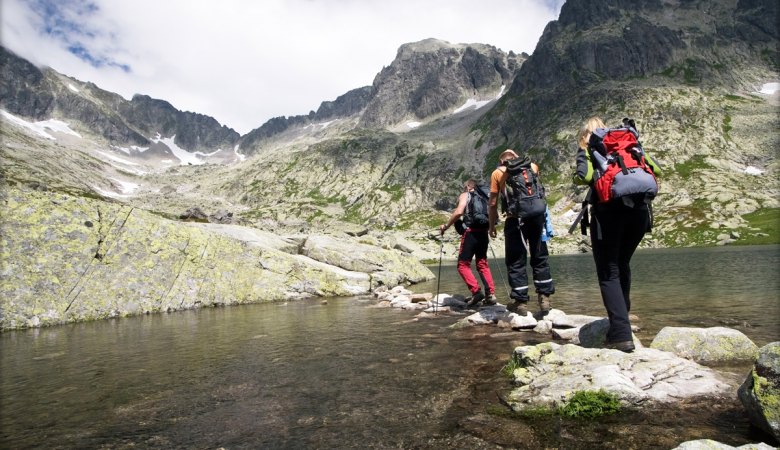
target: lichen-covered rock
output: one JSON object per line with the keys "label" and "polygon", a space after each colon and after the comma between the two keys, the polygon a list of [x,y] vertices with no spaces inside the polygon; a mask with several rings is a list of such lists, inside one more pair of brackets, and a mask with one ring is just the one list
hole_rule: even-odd
{"label": "lichen-covered rock", "polygon": [[649,347],[671,352],[679,356],[701,363],[722,363],[746,361],[754,361],[758,353],[758,347],[746,336],[737,330],[723,327],[701,328],[679,327],[664,327],[656,336]]}
{"label": "lichen-covered rock", "polygon": [[672,450],[730,450],[734,449],[739,450],[771,450],[775,448],[764,443],[751,444],[747,444],[737,447],[735,447],[709,439],[698,439],[700,440],[689,441],[682,443],[677,447]]}
{"label": "lichen-covered rock", "polygon": [[721,395],[728,393],[729,384],[718,374],[710,369],[667,352],[646,348],[641,348],[632,353],[624,353],[618,350],[584,348],[573,344],[561,345],[549,342],[531,346],[516,347],[512,357],[520,364],[513,374],[516,386],[506,399],[514,410],[519,411],[530,406],[557,407],[562,405],[577,391],[597,391],[602,389],[619,397],[622,403],[636,407],[648,401],[665,403],[698,396]]}
{"label": "lichen-covered rock", "polygon": [[[32,327],[86,320],[208,306],[279,300],[312,296],[340,296],[369,293],[376,276],[359,270],[351,271],[303,256],[253,244],[191,224],[172,221],[127,205],[65,194],[10,188],[2,192],[3,212],[0,218],[0,259],[2,263],[0,282],[0,330]],[[434,275],[417,261],[403,260],[412,277],[407,278],[401,264],[393,267],[392,277],[397,283],[430,278]],[[391,252],[376,248],[378,267],[386,272],[383,261],[394,261],[396,249]]]}
{"label": "lichen-covered rock", "polygon": [[754,368],[740,387],[738,391],[738,397],[746,409],[752,424],[771,434],[780,442],[780,342],[773,342],[761,348]]}
{"label": "lichen-covered rock", "polygon": [[344,242],[328,236],[320,235],[318,236],[309,236],[302,248],[302,254],[322,262],[348,270],[369,273],[375,281],[375,284],[394,286],[407,281],[414,283],[430,279],[433,273],[412,256],[394,249],[383,250],[378,247],[357,242]]}

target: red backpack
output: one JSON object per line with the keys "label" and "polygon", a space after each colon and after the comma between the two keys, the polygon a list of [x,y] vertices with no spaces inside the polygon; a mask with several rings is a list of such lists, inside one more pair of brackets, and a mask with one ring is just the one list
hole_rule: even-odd
{"label": "red backpack", "polygon": [[598,197],[598,202],[608,202],[613,199],[627,196],[636,197],[644,197],[645,202],[651,201],[658,192],[658,185],[651,167],[646,160],[645,153],[638,139],[638,133],[632,125],[620,127],[596,129],[591,135],[588,146],[595,173],[594,189]]}

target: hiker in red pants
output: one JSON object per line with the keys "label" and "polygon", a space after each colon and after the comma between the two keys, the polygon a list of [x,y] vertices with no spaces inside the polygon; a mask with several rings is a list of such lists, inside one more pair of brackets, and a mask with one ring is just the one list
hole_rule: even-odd
{"label": "hiker in red pants", "polygon": [[[464,192],[460,194],[457,205],[446,224],[440,225],[440,231],[443,236],[445,230],[455,224],[457,229],[462,217],[463,229],[457,231],[462,235],[458,257],[457,271],[469,289],[471,296],[467,301],[468,306],[473,307],[482,302],[486,305],[495,305],[496,301],[494,283],[487,259],[487,252],[489,244],[488,227],[488,196],[487,189],[478,185],[475,180],[469,179],[464,185]],[[471,261],[476,257],[476,268],[486,292],[481,289],[471,269]]]}

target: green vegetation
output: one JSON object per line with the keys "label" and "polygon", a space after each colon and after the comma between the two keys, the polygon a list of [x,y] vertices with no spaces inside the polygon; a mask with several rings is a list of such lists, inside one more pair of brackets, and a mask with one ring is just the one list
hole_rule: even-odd
{"label": "green vegetation", "polygon": [[354,205],[347,209],[341,219],[347,222],[352,223],[359,224],[363,223],[365,219],[361,212],[359,207]]}
{"label": "green vegetation", "polygon": [[561,189],[552,189],[550,184],[545,183],[546,191],[546,199],[547,203],[550,208],[554,205],[565,196],[565,192]]}
{"label": "green vegetation", "polygon": [[732,140],[731,139],[729,133],[732,129],[731,122],[731,116],[727,114],[724,118],[723,120],[722,129],[724,136],[724,138],[728,141]]}
{"label": "green vegetation", "polygon": [[322,207],[331,204],[342,204],[342,205],[346,203],[346,197],[342,195],[343,196],[334,196],[328,197],[322,194],[318,187],[306,194],[307,198],[308,197],[312,200],[312,204]]}
{"label": "green vegetation", "polygon": [[582,391],[576,392],[572,398],[563,406],[557,409],[558,414],[572,418],[592,419],[617,413],[621,411],[621,405],[618,397],[603,390],[597,391]]}
{"label": "green vegetation", "polygon": [[760,245],[767,244],[780,244],[780,208],[771,208],[767,209],[762,209],[742,216],[749,224],[750,228],[761,230],[757,234],[753,231],[744,232],[742,237],[739,241],[740,244]]}
{"label": "green vegetation", "polygon": [[515,369],[520,368],[521,366],[518,360],[514,356],[501,368],[500,372],[508,377],[512,377]]}
{"label": "green vegetation", "polygon": [[704,155],[694,155],[688,160],[682,163],[678,164],[674,166],[674,171],[680,176],[686,179],[690,177],[693,172],[697,170],[710,169],[713,167],[707,163],[706,163]]}
{"label": "green vegetation", "polygon": [[415,163],[413,167],[418,170],[422,166],[428,156],[425,154],[418,154]]}
{"label": "green vegetation", "polygon": [[388,192],[391,196],[391,201],[396,202],[400,200],[403,196],[403,191],[404,187],[398,183],[393,185],[383,186],[379,188],[386,192]]}
{"label": "green vegetation", "polygon": [[711,228],[707,219],[706,212],[713,207],[706,199],[696,199],[692,204],[687,206],[678,208],[673,212],[669,212],[670,215],[684,217],[682,223],[676,225],[673,230],[668,231],[664,233],[660,240],[666,247],[695,246],[711,246],[715,244],[715,238],[717,235],[717,231]]}
{"label": "green vegetation", "polygon": [[402,230],[407,230],[415,226],[424,226],[424,228],[433,230],[438,228],[443,223],[447,220],[448,215],[435,211],[428,210],[426,211],[414,211],[406,213],[400,217],[398,219],[395,229]]}
{"label": "green vegetation", "polygon": [[295,169],[297,165],[299,160],[299,156],[297,154],[295,157],[291,159],[285,167],[280,170],[280,174],[279,176],[280,178],[285,176]]}
{"label": "green vegetation", "polygon": [[297,180],[292,178],[288,178],[285,182],[284,189],[284,197],[290,197],[295,196],[299,191],[300,185]]}
{"label": "green vegetation", "polygon": [[671,78],[675,78],[681,75],[686,84],[693,85],[700,83],[702,77],[699,73],[697,60],[689,58],[685,60],[684,65],[674,65],[669,67],[660,73],[662,75]]}
{"label": "green vegetation", "polygon": [[494,148],[490,150],[486,156],[482,171],[484,176],[489,177],[495,168],[498,160],[498,156],[506,149],[510,148],[507,144],[503,144]]}
{"label": "green vegetation", "polygon": [[457,170],[454,177],[456,179],[460,179],[463,175],[465,171],[465,167],[461,166],[457,168]]}
{"label": "green vegetation", "polygon": [[569,418],[591,420],[621,412],[621,404],[619,398],[614,394],[609,393],[603,390],[597,391],[577,391],[566,404],[557,408],[552,408],[541,406],[530,407],[517,411],[498,405],[492,405],[486,408],[487,413],[494,416],[518,419],[538,419],[549,418],[556,415]]}
{"label": "green vegetation", "polygon": [[697,65],[695,60],[688,58],[685,62],[685,66],[683,69],[684,79],[687,84],[697,84],[701,80],[701,76],[697,72]]}

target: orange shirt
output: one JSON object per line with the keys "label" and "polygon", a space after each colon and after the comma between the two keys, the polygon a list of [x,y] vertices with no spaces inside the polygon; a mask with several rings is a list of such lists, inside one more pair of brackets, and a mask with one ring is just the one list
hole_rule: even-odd
{"label": "orange shirt", "polygon": [[[506,181],[508,177],[508,173],[506,171],[506,166],[501,166],[498,167],[491,173],[490,190],[491,193],[503,193],[505,188]],[[535,163],[531,163],[531,167],[534,173],[538,173],[538,167]]]}

